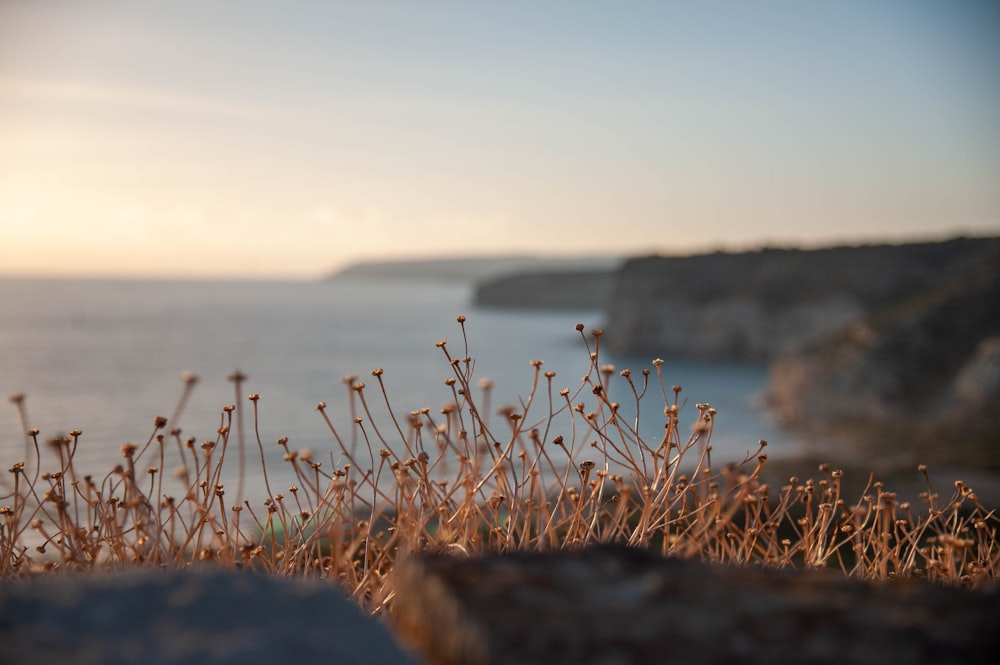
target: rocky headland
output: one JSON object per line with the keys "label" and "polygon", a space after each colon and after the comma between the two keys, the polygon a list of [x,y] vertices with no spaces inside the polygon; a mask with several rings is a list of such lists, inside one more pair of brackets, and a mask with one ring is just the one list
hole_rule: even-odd
{"label": "rocky headland", "polygon": [[788,351],[807,347],[888,307],[930,291],[1000,254],[1000,239],[959,239],[935,243],[841,247],[815,250],[771,249],[740,253],[718,253],[685,257],[645,257],[628,260],[615,276],[606,309],[608,338],[617,352],[630,355],[635,353],[715,360],[768,362]]}
{"label": "rocky headland", "polygon": [[477,303],[501,306],[577,306],[580,302],[604,303],[606,338],[615,354],[763,363],[772,368],[768,398],[775,415],[789,427],[840,435],[851,441],[907,441],[909,450],[926,462],[963,460],[994,471],[1000,464],[1000,238],[957,238],[945,241],[889,245],[848,246],[813,250],[767,248],[756,251],[677,257],[652,256],[630,259],[610,275],[549,272],[509,276],[481,285]]}
{"label": "rocky headland", "polygon": [[421,281],[468,282],[483,283],[509,275],[528,273],[574,272],[578,274],[610,271],[620,265],[621,258],[606,256],[563,257],[531,255],[510,255],[506,256],[485,256],[443,257],[409,260],[364,261],[346,266],[330,275],[329,280],[371,281],[412,280]]}

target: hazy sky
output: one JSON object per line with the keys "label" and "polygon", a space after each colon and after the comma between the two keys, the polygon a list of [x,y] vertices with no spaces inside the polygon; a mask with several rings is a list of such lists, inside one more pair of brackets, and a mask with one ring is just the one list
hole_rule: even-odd
{"label": "hazy sky", "polygon": [[0,0],[0,273],[191,276],[315,277],[354,259],[477,253],[632,254],[779,245],[1000,233],[1000,3],[940,0],[617,2],[275,2],[227,1],[113,2]]}

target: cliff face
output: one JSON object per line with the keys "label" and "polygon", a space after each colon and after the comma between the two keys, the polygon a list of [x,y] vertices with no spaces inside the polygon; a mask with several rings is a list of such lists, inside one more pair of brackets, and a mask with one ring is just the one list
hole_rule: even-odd
{"label": "cliff face", "polygon": [[876,312],[816,344],[780,355],[772,365],[768,399],[774,412],[786,425],[802,429],[842,432],[873,442],[887,437],[902,438],[924,454],[923,462],[957,456],[955,449],[942,456],[941,446],[976,445],[980,462],[992,467],[1000,463],[1000,254],[968,264],[967,269],[935,286]]}
{"label": "cliff face", "polygon": [[844,436],[848,442],[882,444],[866,449],[887,459],[914,456],[913,463],[961,462],[993,469],[1000,465],[1000,237],[893,246],[850,247],[813,251],[768,250],[743,254],[721,254],[684,258],[645,258],[626,263],[614,284],[608,316],[608,338],[619,352],[714,359],[770,362],[768,399],[773,412],[787,427]]}
{"label": "cliff face", "polygon": [[627,261],[613,281],[607,314],[608,338],[616,351],[627,355],[636,353],[719,360],[768,362],[786,351],[808,347],[890,305],[927,292],[973,265],[1000,252],[1000,239],[961,239],[944,242],[889,246],[846,247],[820,250],[790,250],[772,249],[736,254],[716,254],[688,257],[649,257]]}

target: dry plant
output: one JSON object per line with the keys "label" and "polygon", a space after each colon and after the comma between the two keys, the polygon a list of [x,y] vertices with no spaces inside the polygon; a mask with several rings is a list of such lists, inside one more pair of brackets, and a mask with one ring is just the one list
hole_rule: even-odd
{"label": "dry plant", "polygon": [[[637,374],[600,363],[601,331],[577,326],[589,353],[589,372],[574,389],[557,388],[556,375],[534,360],[531,388],[517,403],[491,413],[489,382],[474,383],[463,317],[459,317],[464,348],[458,357],[444,340],[437,343],[453,373],[445,382],[452,399],[438,412],[425,408],[396,417],[380,369],[371,372],[377,388],[346,376],[353,427],[349,433],[338,432],[323,402],[316,406],[334,441],[326,461],[277,441],[296,480],[290,487],[272,488],[258,426],[258,394],[249,395],[266,496],[261,503],[243,499],[243,476],[230,505],[221,470],[235,446],[242,470],[247,452],[240,418],[233,435],[235,405],[225,406],[215,440],[182,439],[176,424],[197,379],[189,375],[173,418],[156,418],[154,432],[143,446],[124,444],[123,462],[102,478],[79,474],[73,465],[80,431],[43,443],[25,421],[27,458],[10,466],[0,499],[0,576],[9,579],[39,573],[148,566],[185,567],[204,561],[282,576],[313,576],[339,581],[359,603],[376,612],[392,599],[392,568],[400,558],[419,551],[446,551],[466,555],[517,550],[556,550],[610,542],[651,549],[670,555],[743,565],[834,567],[853,577],[875,580],[915,576],[950,585],[973,587],[996,581],[1000,567],[996,516],[960,481],[951,497],[941,501],[928,482],[919,507],[899,501],[878,482],[871,482],[857,500],[842,495],[842,471],[821,466],[819,480],[797,480],[774,489],[761,480],[765,442],[743,460],[716,468],[712,462],[713,406],[698,404],[698,420],[685,436],[679,421],[681,386],[665,387],[662,359]],[[652,398],[664,420],[663,436],[653,441],[640,434],[641,407]],[[164,463],[176,453],[184,463],[164,485]],[[231,375],[239,398],[244,375]],[[13,397],[24,419],[23,396]]]}

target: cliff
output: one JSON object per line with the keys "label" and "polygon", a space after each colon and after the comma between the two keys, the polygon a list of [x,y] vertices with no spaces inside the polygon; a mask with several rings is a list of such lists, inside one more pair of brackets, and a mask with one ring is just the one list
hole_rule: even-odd
{"label": "cliff", "polygon": [[995,470],[1000,464],[1000,238],[961,238],[943,242],[888,246],[846,247],[812,251],[771,249],[741,254],[719,254],[681,258],[642,258],[626,263],[612,287],[607,327],[612,348],[621,353],[770,363],[769,406],[786,427],[843,438],[846,443],[862,444],[868,461],[872,455],[892,464],[959,463]]}
{"label": "cliff", "polygon": [[772,365],[768,397],[772,410],[786,426],[805,430],[847,434],[861,442],[905,441],[922,462],[961,460],[994,469],[1000,465],[1000,252],[980,261],[972,262],[955,276],[942,275],[941,283],[879,310],[827,338],[809,346],[781,354]]}
{"label": "cliff", "polygon": [[408,280],[461,282],[475,282],[494,279],[506,275],[525,272],[556,271],[601,271],[613,269],[622,261],[618,258],[601,256],[585,257],[555,257],[520,255],[504,256],[482,256],[448,257],[408,260],[364,261],[347,266],[329,276],[328,279],[343,280]]}
{"label": "cliff", "polygon": [[723,253],[686,257],[647,257],[628,260],[614,278],[607,311],[608,339],[617,353],[738,361],[767,362],[790,350],[807,347],[889,306],[924,293],[1000,251],[1000,238],[980,239],[960,238],[944,242],[831,248],[819,250],[769,249],[743,253]]}

